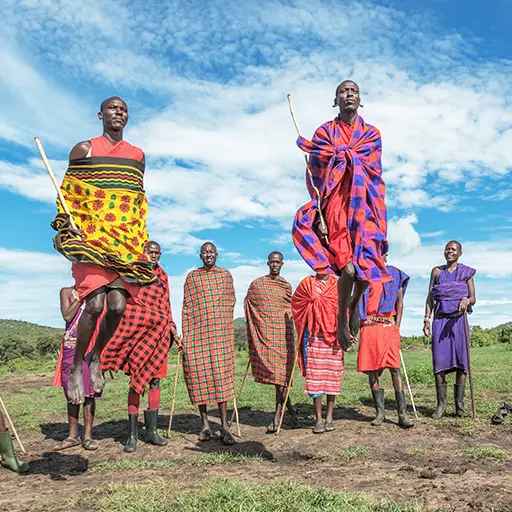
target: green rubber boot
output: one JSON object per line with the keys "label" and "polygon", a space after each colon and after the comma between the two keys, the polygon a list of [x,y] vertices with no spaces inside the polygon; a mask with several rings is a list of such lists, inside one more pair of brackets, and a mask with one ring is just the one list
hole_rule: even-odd
{"label": "green rubber boot", "polygon": [[12,438],[9,432],[5,431],[6,432],[0,432],[0,447],[1,465],[17,473],[26,473],[30,468],[28,464],[18,459],[17,458],[14,453]]}

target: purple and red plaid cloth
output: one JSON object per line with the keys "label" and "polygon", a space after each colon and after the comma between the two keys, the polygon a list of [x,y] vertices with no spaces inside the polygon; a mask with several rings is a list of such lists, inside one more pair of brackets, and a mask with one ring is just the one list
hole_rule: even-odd
{"label": "purple and red plaid cloth", "polygon": [[[468,287],[467,282],[475,275],[476,270],[460,263],[456,266],[454,280],[452,281],[434,284],[432,291],[432,298],[440,305],[436,307],[436,314],[452,314],[458,311],[460,300],[468,297]],[[472,312],[471,307],[468,307],[468,313]]]}
{"label": "purple and red plaid cloth", "polygon": [[158,282],[141,288],[134,300],[135,304],[127,304],[123,317],[116,331],[103,350],[101,357],[101,367],[104,372],[110,370],[116,372],[120,370],[130,376],[130,388],[139,393],[143,393],[146,387],[153,378],[165,377],[168,353],[172,343],[170,333],[171,325],[175,327],[172,317],[168,279],[166,272],[158,265],[153,273],[158,277]]}
{"label": "purple and red plaid cloth", "polygon": [[[317,129],[311,142],[299,136],[296,144],[304,151],[310,154],[310,163],[314,183],[320,193],[320,206],[324,212],[329,201],[336,201],[341,199],[334,193],[343,178],[351,181],[348,223],[353,252],[353,262],[356,269],[357,280],[388,282],[390,277],[382,257],[387,251],[387,220],[385,200],[385,185],[382,179],[381,156],[381,137],[378,129],[366,123],[359,115],[354,124],[351,139],[349,145],[341,143],[341,130],[337,119],[327,122]],[[294,220],[292,235],[295,246],[303,258],[315,272],[338,274],[343,270],[329,263],[329,248],[324,246],[313,229],[313,225],[317,212],[318,200],[307,175],[306,181],[312,200],[299,209]]]}
{"label": "purple and red plaid cloth", "polygon": [[[387,268],[391,275],[392,280],[389,282],[383,283],[383,288],[379,302],[378,315],[389,316],[395,309],[399,291],[401,288],[405,296],[410,277],[399,269],[391,265],[387,265]],[[360,317],[362,321],[367,318],[367,304],[370,292],[371,283],[362,297],[360,303]]]}

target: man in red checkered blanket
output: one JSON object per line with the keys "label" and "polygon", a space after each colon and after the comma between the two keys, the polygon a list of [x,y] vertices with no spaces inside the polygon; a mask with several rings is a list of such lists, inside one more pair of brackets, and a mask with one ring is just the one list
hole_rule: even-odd
{"label": "man in red checkered blanket", "polygon": [[180,348],[182,339],[178,336],[172,317],[168,276],[158,263],[161,255],[161,247],[157,242],[149,241],[144,250],[152,262],[154,272],[158,278],[158,282],[142,288],[135,299],[136,305],[128,304],[125,313],[119,326],[102,353],[101,364],[103,371],[122,371],[130,376],[130,387],[128,399],[129,433],[124,452],[134,452],[137,448],[140,395],[149,384],[148,407],[144,412],[146,432],[146,442],[159,446],[167,445],[167,439],[160,437],[156,431],[158,411],[160,403],[160,379],[167,377],[167,362],[169,349],[174,340]]}
{"label": "man in red checkered blanket", "polygon": [[227,401],[235,396],[234,375],[235,352],[234,339],[234,308],[236,299],[232,276],[228,270],[215,266],[218,255],[215,244],[208,242],[201,247],[200,256],[204,266],[190,272],[185,280],[182,314],[183,338],[183,371],[191,402],[198,406],[203,426],[199,436],[199,441],[209,441],[213,435],[208,421],[207,404],[217,402],[221,423],[221,442],[226,445],[233,445],[235,441],[228,427],[227,414]]}
{"label": "man in red checkered blanket", "polygon": [[[276,391],[276,405],[274,421],[267,427],[267,432],[275,432],[279,421],[294,360],[294,334],[291,307],[292,288],[289,282],[280,276],[280,272],[283,265],[283,255],[278,250],[269,254],[267,264],[269,268],[269,274],[255,280],[250,284],[244,304],[244,308],[246,320],[252,372],[256,382],[264,384],[274,384]],[[289,397],[286,406],[293,419],[293,426],[297,428],[299,424],[299,417],[291,402]]]}

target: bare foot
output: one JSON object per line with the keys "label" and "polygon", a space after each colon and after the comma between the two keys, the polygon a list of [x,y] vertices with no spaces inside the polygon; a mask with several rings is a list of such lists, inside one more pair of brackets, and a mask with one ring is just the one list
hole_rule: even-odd
{"label": "bare foot", "polygon": [[84,403],[84,393],[82,372],[80,368],[80,370],[71,370],[68,379],[68,396],[70,400],[73,404],[78,405]]}
{"label": "bare foot", "polygon": [[105,384],[105,380],[103,374],[101,370],[100,363],[99,359],[93,358],[90,363],[89,367],[91,382],[92,387],[95,393],[101,393],[103,390]]}
{"label": "bare foot", "polygon": [[352,345],[346,318],[342,321],[338,316],[337,338],[341,349],[344,351],[348,351]]}
{"label": "bare foot", "polygon": [[360,318],[359,301],[355,302],[357,303],[349,305],[349,312],[350,318],[349,322],[350,334],[354,339],[360,331]]}

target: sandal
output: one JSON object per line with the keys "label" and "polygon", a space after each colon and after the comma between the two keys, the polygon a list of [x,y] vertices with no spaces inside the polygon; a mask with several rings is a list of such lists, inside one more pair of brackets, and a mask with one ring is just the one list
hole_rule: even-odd
{"label": "sandal", "polygon": [[277,432],[277,428],[275,423],[273,420],[267,427],[266,433],[275,433]]}
{"label": "sandal", "polygon": [[221,431],[221,442],[225,445],[230,446],[236,444],[236,441],[230,431]]}
{"label": "sandal", "polygon": [[86,439],[85,438],[82,444],[82,447],[86,450],[90,451],[94,451],[98,449],[98,443],[92,439],[90,438]]}
{"label": "sandal", "polygon": [[333,421],[326,421],[324,425],[325,425],[325,431],[327,432],[331,432],[335,430],[336,429]]}
{"label": "sandal", "polygon": [[315,426],[313,429],[313,433],[316,434],[322,434],[326,432],[325,423],[323,422],[315,425]]}
{"label": "sandal", "polygon": [[210,428],[203,428],[199,434],[198,439],[201,442],[206,442],[211,440],[212,434],[212,433]]}
{"label": "sandal", "polygon": [[53,447],[53,451],[60,451],[79,446],[82,444],[80,437],[76,438],[71,438],[69,437],[58,443]]}
{"label": "sandal", "polygon": [[492,423],[497,425],[502,423],[510,411],[511,413],[511,406],[505,403],[497,410],[497,411],[491,420]]}

